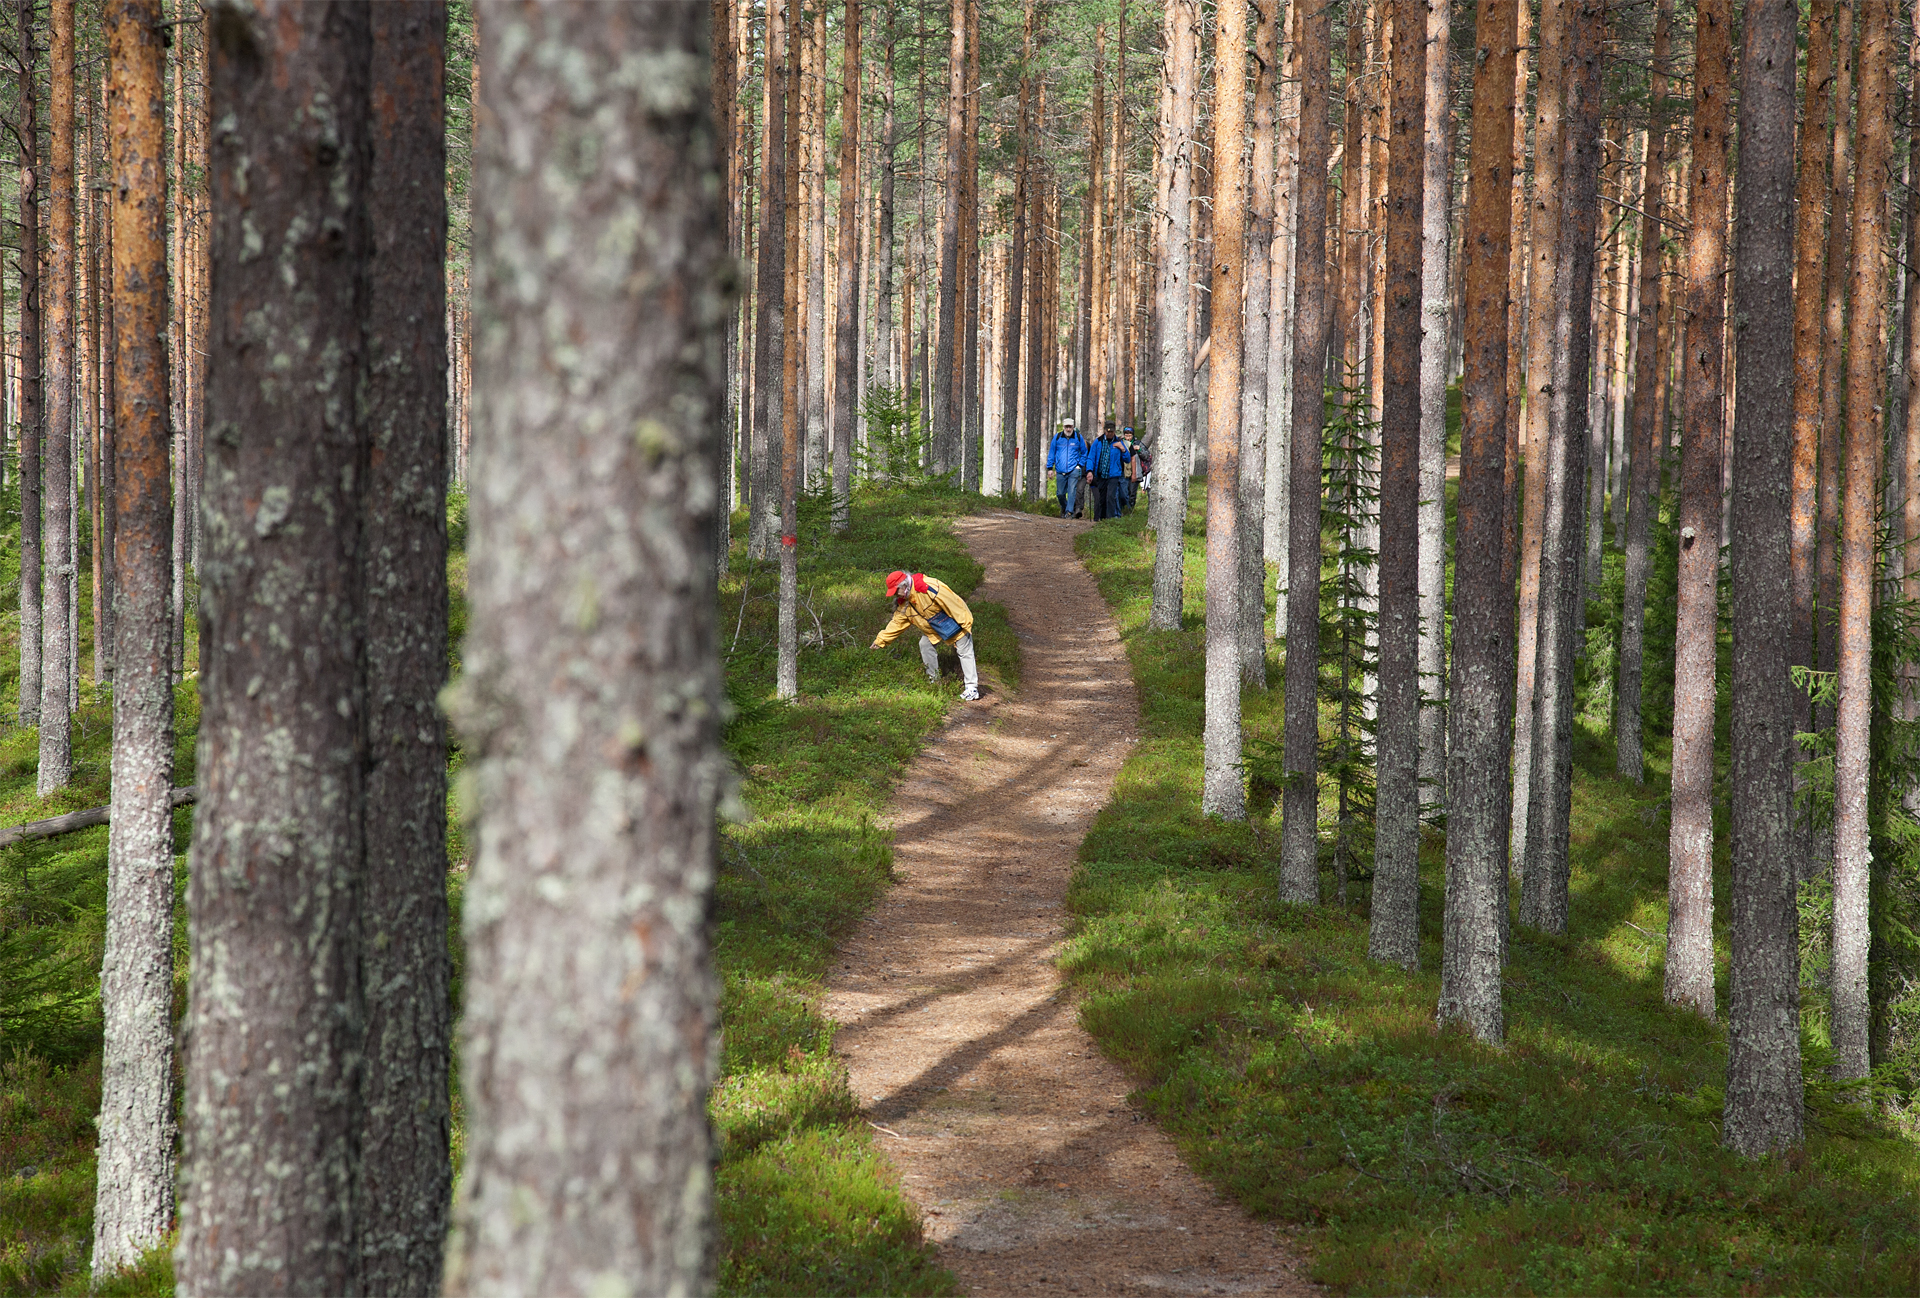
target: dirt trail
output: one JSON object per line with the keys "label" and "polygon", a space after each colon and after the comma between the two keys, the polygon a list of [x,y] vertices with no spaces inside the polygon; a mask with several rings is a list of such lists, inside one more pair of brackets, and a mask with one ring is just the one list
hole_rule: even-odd
{"label": "dirt trail", "polygon": [[1084,1033],[1055,963],[1065,929],[1064,894],[1079,846],[1135,738],[1139,708],[1117,629],[1071,544],[1085,524],[995,511],[959,521],[955,529],[988,572],[974,598],[1004,604],[1023,649],[1022,688],[963,708],[918,757],[894,802],[896,885],[848,943],[831,980],[827,1011],[843,1026],[836,1041],[857,1093],[947,1264],[974,1294],[1309,1294],[1305,1263],[1282,1236],[1220,1197],[1188,1169],[1165,1134],[1126,1102],[1133,1083]]}

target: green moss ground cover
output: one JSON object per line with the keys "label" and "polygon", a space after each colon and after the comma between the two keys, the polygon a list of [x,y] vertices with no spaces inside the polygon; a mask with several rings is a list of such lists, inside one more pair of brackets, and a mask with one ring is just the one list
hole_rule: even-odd
{"label": "green moss ground cover", "polygon": [[[1288,907],[1276,900],[1278,827],[1269,792],[1243,826],[1200,818],[1203,534],[1188,527],[1187,608],[1180,632],[1147,632],[1152,544],[1143,513],[1091,530],[1078,544],[1120,622],[1143,704],[1142,737],[1086,842],[1069,901],[1078,925],[1065,962],[1084,998],[1083,1020],[1109,1054],[1137,1071],[1141,1102],[1164,1122],[1202,1173],[1261,1216],[1306,1227],[1318,1280],[1351,1292],[1920,1292],[1920,1143],[1812,1086],[1806,1151],[1750,1165],[1718,1147],[1725,1029],[1663,1006],[1661,934],[1665,928],[1665,770],[1658,754],[1644,788],[1612,779],[1611,738],[1583,729],[1576,744],[1572,930],[1562,939],[1517,930],[1506,989],[1509,1043],[1499,1050],[1436,1028],[1443,843],[1430,834],[1422,851],[1422,971],[1410,974],[1367,960],[1364,887],[1352,909]],[[1280,735],[1279,654],[1269,660],[1273,689],[1242,696],[1249,735]],[[1721,1001],[1725,1005],[1727,869],[1724,847],[1717,872]]]}

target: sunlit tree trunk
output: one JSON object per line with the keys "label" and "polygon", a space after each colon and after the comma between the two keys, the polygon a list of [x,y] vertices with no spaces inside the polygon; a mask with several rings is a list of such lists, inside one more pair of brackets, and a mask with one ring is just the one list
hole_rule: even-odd
{"label": "sunlit tree trunk", "polygon": [[168,629],[171,512],[168,499],[167,354],[163,344],[167,311],[163,45],[160,0],[117,0],[106,10],[112,105],[110,188],[113,221],[111,310],[113,435],[115,580],[113,730],[105,947],[100,994],[104,1029],[92,1273],[102,1280],[163,1242],[173,1225],[175,1207],[172,1008],[174,883],[171,791],[174,736]]}
{"label": "sunlit tree trunk", "polygon": [[[781,700],[798,697],[798,623],[797,499],[803,470],[803,418],[800,376],[801,314],[803,309],[801,180],[803,87],[801,78],[802,42],[788,41],[784,76],[787,84],[785,124],[787,160],[781,202],[784,207],[785,274],[782,286],[783,338],[787,340],[780,353],[781,457],[779,467],[779,500],[776,693]],[[799,0],[788,0],[788,25],[792,33],[800,17]]]}
{"label": "sunlit tree trunk", "polygon": [[1451,14],[1447,5],[1430,5],[1426,16],[1421,291],[1422,300],[1419,389],[1418,577],[1419,803],[1423,817],[1438,813],[1445,805],[1446,737],[1445,688],[1445,533],[1446,407],[1451,310],[1448,279],[1451,182],[1451,139],[1448,66]]}
{"label": "sunlit tree trunk", "polygon": [[1524,399],[1518,443],[1524,462],[1518,586],[1518,618],[1510,845],[1517,865],[1523,865],[1532,801],[1534,718],[1544,516],[1549,493],[1546,479],[1551,420],[1556,311],[1563,248],[1560,238],[1564,156],[1564,89],[1570,7],[1579,0],[1541,0],[1537,89],[1532,147],[1534,176],[1529,214]]}
{"label": "sunlit tree trunk", "polygon": [[897,365],[894,335],[895,197],[896,165],[896,125],[894,113],[894,59],[895,41],[894,16],[890,6],[887,11],[887,34],[880,82],[881,108],[877,225],[875,332],[875,383],[887,386],[906,383],[905,371]]}
{"label": "sunlit tree trunk", "polygon": [[790,44],[786,5],[775,0],[766,7],[764,61],[765,98],[756,279],[755,370],[753,400],[753,436],[749,458],[749,555],[758,561],[773,557],[780,532],[779,458],[785,439],[781,375],[788,346],[785,305],[787,273],[787,189],[790,164],[787,129],[789,88],[787,74]]}
{"label": "sunlit tree trunk", "polygon": [[1508,820],[1504,795],[1511,733],[1509,683],[1512,668],[1513,590],[1504,570],[1508,324],[1517,6],[1512,0],[1481,0],[1475,28],[1473,103],[1463,253],[1465,285],[1462,453],[1457,509],[1452,671],[1449,695],[1449,819],[1446,852],[1442,974],[1437,1017],[1489,1042],[1504,1039],[1501,979]]}
{"label": "sunlit tree trunk", "polygon": [[[1795,829],[1791,777],[1801,713],[1790,682],[1796,610],[1780,596],[1789,581],[1798,432],[1793,416],[1799,304],[1789,305],[1795,260],[1793,83],[1798,6],[1795,0],[1757,0],[1744,11],[1733,300],[1737,331],[1734,495],[1731,502],[1732,660],[1732,744],[1730,786],[1732,819],[1731,970],[1723,1140],[1749,1158],[1795,1146],[1802,1140],[1804,1096],[1800,1054],[1800,1002],[1795,860],[1801,839]],[[1810,118],[1807,134],[1818,137],[1820,123]]]}
{"label": "sunlit tree trunk", "polygon": [[1715,1013],[1712,892],[1717,588],[1721,526],[1725,241],[1728,129],[1731,118],[1731,15],[1725,0],[1699,0],[1696,19],[1694,94],[1689,160],[1689,230],[1686,252],[1687,327],[1684,380],[1686,426],[1682,441],[1676,627],[1666,1000],[1712,1019]]}
{"label": "sunlit tree trunk", "polygon": [[1216,25],[1213,147],[1214,243],[1209,285],[1214,303],[1209,378],[1207,504],[1205,714],[1202,813],[1228,820],[1244,820],[1246,812],[1241,766],[1240,647],[1243,582],[1239,553],[1243,538],[1240,522],[1241,374],[1242,296],[1246,254],[1247,175],[1245,166],[1247,7],[1231,2],[1221,9]]}
{"label": "sunlit tree trunk", "polygon": [[[705,1106],[717,1055],[716,988],[709,947],[716,790],[724,772],[710,549],[729,290],[705,64],[704,5],[566,3],[539,8],[492,0],[479,8],[487,96],[474,169],[475,300],[496,324],[479,338],[469,588],[471,626],[451,712],[462,733],[474,795],[474,858],[465,911],[468,964],[462,1062],[469,1131],[445,1289],[450,1293],[699,1294],[712,1288],[712,1143]],[[577,195],[568,205],[551,202],[555,185]]]}
{"label": "sunlit tree trunk", "polygon": [[366,720],[362,505],[370,448],[356,397],[367,369],[362,336],[369,302],[370,32],[365,8],[287,4],[214,11],[212,117],[223,124],[213,153],[215,350],[222,358],[207,395],[216,436],[209,441],[198,783],[189,901],[190,970],[184,1187],[175,1272],[182,1294],[358,1291],[359,1265],[354,1208],[365,1006],[361,976]]}
{"label": "sunlit tree trunk", "polygon": [[448,1000],[446,802],[446,738],[437,703],[447,664],[446,408],[445,281],[446,235],[444,70],[447,14],[443,0],[390,0],[372,6],[373,168],[368,194],[373,250],[364,406],[371,449],[361,573],[367,604],[366,880],[361,911],[362,971],[367,1008],[358,1208],[362,1285],[368,1294],[438,1294],[452,1180],[448,1079],[452,1026]]}
{"label": "sunlit tree trunk", "polygon": [[1197,69],[1199,58],[1199,22],[1196,0],[1166,0],[1167,83],[1162,98],[1161,153],[1164,172],[1157,180],[1156,220],[1164,224],[1166,253],[1159,272],[1157,297],[1160,304],[1156,470],[1148,517],[1157,537],[1149,627],[1158,630],[1180,629],[1184,590],[1184,536],[1189,452],[1187,440],[1192,371],[1191,348],[1186,307],[1193,276],[1192,235],[1192,177]]}
{"label": "sunlit tree trunk", "polygon": [[1859,133],[1858,178],[1854,198],[1849,295],[1853,304],[1847,358],[1846,458],[1840,553],[1836,717],[1832,1009],[1833,1073],[1839,1079],[1864,1078],[1870,1070],[1868,969],[1870,848],[1869,827],[1870,720],[1872,707],[1871,633],[1875,550],[1876,473],[1881,459],[1887,293],[1887,190],[1895,103],[1892,70],[1891,0],[1861,0],[1857,120]]}
{"label": "sunlit tree trunk", "polygon": [[846,0],[842,67],[841,136],[838,165],[840,191],[837,266],[835,373],[832,457],[832,530],[844,534],[849,524],[852,454],[861,382],[858,360],[859,261],[857,245],[861,115],[861,0]]}
{"label": "sunlit tree trunk", "polygon": [[1316,6],[1301,14],[1298,52],[1300,109],[1296,210],[1294,349],[1287,590],[1289,634],[1285,645],[1284,772],[1280,894],[1283,901],[1314,905],[1319,899],[1317,815],[1320,521],[1325,376],[1329,349],[1327,266],[1327,172],[1330,152],[1331,16],[1327,6]]}
{"label": "sunlit tree trunk", "polygon": [[41,271],[39,237],[38,95],[34,41],[35,0],[21,0],[16,10],[19,65],[19,141],[23,143],[18,185],[19,247],[20,357],[19,450],[21,540],[20,545],[18,723],[24,726],[38,725],[43,689],[42,653],[43,615],[42,457],[44,422],[43,400]]}
{"label": "sunlit tree trunk", "polygon": [[1379,644],[1375,882],[1372,894],[1369,954],[1376,959],[1418,968],[1419,724],[1419,547],[1421,327],[1424,251],[1426,92],[1426,0],[1395,0],[1386,192],[1384,343],[1380,357],[1383,385],[1382,453],[1379,481]]}
{"label": "sunlit tree trunk", "polygon": [[1021,71],[1017,95],[1016,153],[1000,381],[1000,479],[1003,491],[1011,497],[1018,488],[1027,500],[1038,499],[1041,464],[1037,446],[1029,442],[1025,449],[1025,481],[1016,485],[1016,474],[1020,459],[1015,450],[1021,444],[1020,409],[1023,310],[1026,296],[1028,211],[1031,165],[1029,145],[1031,79],[1027,70],[1032,41],[1032,0],[1026,0],[1024,7]]}
{"label": "sunlit tree trunk", "polygon": [[[1828,232],[1822,335],[1821,388],[1818,443],[1819,471],[1819,511],[1815,550],[1816,573],[1815,666],[1826,671],[1836,671],[1836,638],[1839,616],[1839,557],[1837,545],[1843,524],[1841,499],[1845,392],[1844,375],[1849,335],[1848,294],[1854,195],[1853,108],[1855,0],[1839,0],[1835,7],[1835,68]],[[1833,707],[1816,708],[1815,728],[1827,729],[1835,723]],[[1824,856],[1825,843],[1816,849]]]}
{"label": "sunlit tree trunk", "polygon": [[44,479],[42,526],[45,577],[42,588],[42,662],[37,791],[42,798],[68,783],[72,772],[70,719],[74,701],[72,614],[74,475],[73,453],[75,328],[75,41],[73,0],[54,0],[50,7],[49,291],[46,304],[48,393],[42,464]]}
{"label": "sunlit tree trunk", "polygon": [[1259,0],[1253,47],[1256,70],[1250,174],[1251,187],[1246,259],[1240,426],[1240,646],[1242,681],[1261,690],[1266,689],[1265,562],[1263,550],[1269,389],[1273,386],[1268,369],[1270,357],[1272,244],[1274,239],[1276,85],[1278,77],[1278,29],[1282,0]]}
{"label": "sunlit tree trunk", "polygon": [[806,165],[802,175],[804,236],[803,337],[805,447],[803,480],[805,489],[812,495],[830,484],[827,418],[826,225],[826,139],[827,77],[826,4],[815,4],[806,44],[802,136]]}
{"label": "sunlit tree trunk", "polygon": [[949,474],[961,468],[954,341],[961,314],[960,246],[967,50],[966,0],[951,0],[949,20],[950,36],[945,152],[945,183],[940,230],[937,337],[932,377],[931,468],[935,474]]}
{"label": "sunlit tree trunk", "polygon": [[1615,706],[1615,771],[1638,784],[1644,772],[1642,717],[1646,593],[1650,572],[1650,544],[1653,516],[1658,510],[1663,349],[1660,323],[1664,230],[1661,200],[1666,162],[1666,127],[1661,106],[1667,94],[1673,0],[1658,0],[1655,13],[1649,97],[1651,107],[1643,182],[1640,240],[1639,340],[1635,355],[1633,426],[1628,475],[1628,497],[1618,682]]}

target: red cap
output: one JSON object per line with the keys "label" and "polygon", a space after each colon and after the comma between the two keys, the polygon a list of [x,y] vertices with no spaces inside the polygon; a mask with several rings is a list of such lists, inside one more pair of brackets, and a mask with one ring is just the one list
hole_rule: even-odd
{"label": "red cap", "polygon": [[908,581],[909,574],[903,571],[896,570],[888,575],[886,583],[887,592],[890,597],[896,597],[900,586]]}

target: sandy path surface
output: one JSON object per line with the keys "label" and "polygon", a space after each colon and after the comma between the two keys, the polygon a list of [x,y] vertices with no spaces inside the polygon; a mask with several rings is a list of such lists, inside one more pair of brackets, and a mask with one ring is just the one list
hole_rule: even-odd
{"label": "sandy path surface", "polygon": [[855,1089],[948,1265],[974,1294],[1307,1294],[1306,1265],[1283,1236],[1217,1195],[1188,1169],[1165,1134],[1126,1102],[1133,1083],[1084,1033],[1055,962],[1067,926],[1063,898],[1082,838],[1103,804],[1136,733],[1138,705],[1117,629],[1071,544],[1083,524],[998,511],[959,521],[955,529],[988,572],[974,598],[1005,604],[1023,649],[1022,688],[965,707],[917,758],[894,802],[896,885],[848,943],[831,980],[827,1012],[843,1026],[835,1041]]}

